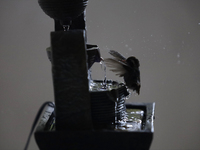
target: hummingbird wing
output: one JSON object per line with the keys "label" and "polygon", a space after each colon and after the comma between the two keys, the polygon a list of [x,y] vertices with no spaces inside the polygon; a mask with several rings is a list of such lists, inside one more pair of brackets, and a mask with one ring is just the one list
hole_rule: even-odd
{"label": "hummingbird wing", "polygon": [[112,68],[110,70],[116,73],[116,75],[119,75],[121,77],[125,75],[127,71],[126,72],[125,66],[128,67],[127,64],[119,60],[111,58],[107,58],[105,59],[104,60],[104,61],[106,65],[106,66]]}
{"label": "hummingbird wing", "polygon": [[115,56],[115,59],[122,61],[126,61],[126,58],[122,55],[116,51],[114,50],[110,50],[109,52],[114,58]]}

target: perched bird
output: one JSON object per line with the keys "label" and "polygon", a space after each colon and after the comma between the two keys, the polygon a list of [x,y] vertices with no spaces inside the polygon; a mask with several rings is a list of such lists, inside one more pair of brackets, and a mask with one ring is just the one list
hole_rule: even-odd
{"label": "perched bird", "polygon": [[117,51],[111,50],[108,52],[115,58],[108,58],[104,59],[105,65],[111,68],[110,70],[116,73],[116,75],[117,75],[124,78],[125,83],[128,88],[134,90],[132,91],[136,91],[138,94],[139,96],[141,84],[140,83],[140,76],[139,65],[140,67],[139,61],[136,57],[132,56],[128,57],[127,59],[119,53]]}

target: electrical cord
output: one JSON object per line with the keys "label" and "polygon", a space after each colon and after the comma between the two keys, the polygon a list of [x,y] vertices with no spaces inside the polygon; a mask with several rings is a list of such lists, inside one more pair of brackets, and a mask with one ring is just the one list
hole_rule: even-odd
{"label": "electrical cord", "polygon": [[42,113],[46,105],[51,105],[49,106],[55,107],[54,103],[52,102],[45,102],[40,108],[38,112],[32,125],[31,130],[28,137],[24,150],[27,150],[28,148],[28,146],[30,142],[31,137],[36,126],[38,121],[39,120]]}

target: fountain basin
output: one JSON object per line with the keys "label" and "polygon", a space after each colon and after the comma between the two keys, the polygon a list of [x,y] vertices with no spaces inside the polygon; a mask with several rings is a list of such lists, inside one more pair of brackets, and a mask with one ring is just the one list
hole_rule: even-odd
{"label": "fountain basin", "polygon": [[144,115],[142,119],[142,126],[141,130],[134,131],[128,130],[130,129],[125,130],[113,129],[93,130],[71,131],[45,131],[41,128],[35,132],[35,139],[38,146],[41,150],[52,150],[56,149],[60,150],[69,149],[75,149],[79,150],[86,149],[99,149],[112,150],[117,149],[119,150],[124,149],[149,150],[153,138],[154,128],[154,119],[155,103],[125,103],[126,110],[131,109],[140,109],[144,111]]}
{"label": "fountain basin", "polygon": [[65,21],[69,21],[76,18],[77,17],[81,15],[84,11],[87,5],[88,1],[89,0],[38,0],[38,2],[40,6],[45,13],[52,18],[56,20]]}
{"label": "fountain basin", "polygon": [[90,89],[91,109],[91,113],[93,125],[94,130],[95,129],[114,129],[116,121],[120,119],[124,115],[121,115],[123,110],[125,109],[125,100],[126,98],[129,94],[126,87],[123,83],[119,83],[115,81],[109,80],[108,79],[105,83],[101,80],[94,80],[92,84],[93,86],[92,88],[90,83]]}

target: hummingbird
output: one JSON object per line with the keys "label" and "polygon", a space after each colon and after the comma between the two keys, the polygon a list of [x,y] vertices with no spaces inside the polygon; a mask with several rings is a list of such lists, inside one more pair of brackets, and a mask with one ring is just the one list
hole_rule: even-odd
{"label": "hummingbird", "polygon": [[139,96],[141,84],[140,83],[140,72],[139,68],[140,64],[138,59],[136,57],[132,56],[126,58],[118,52],[114,50],[110,50],[109,53],[114,57],[112,58],[105,58],[104,61],[106,65],[107,66],[111,68],[110,70],[116,73],[119,77],[123,77],[126,85],[129,89],[131,89],[137,93]]}

